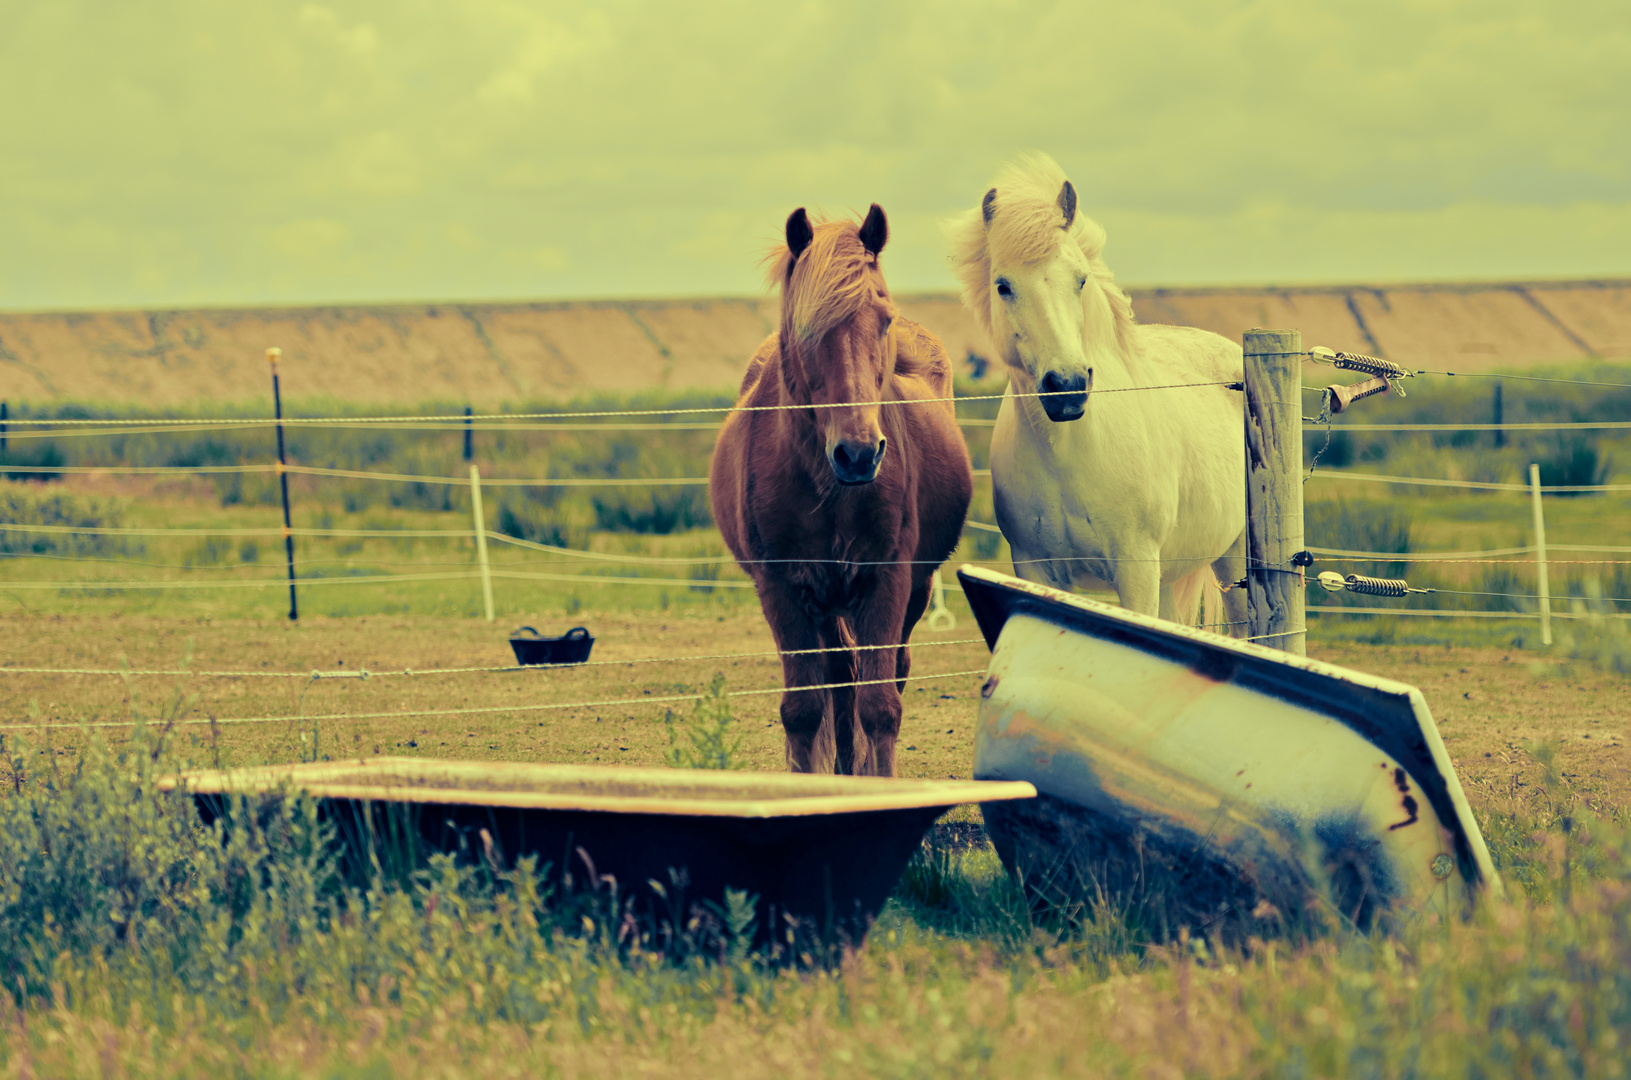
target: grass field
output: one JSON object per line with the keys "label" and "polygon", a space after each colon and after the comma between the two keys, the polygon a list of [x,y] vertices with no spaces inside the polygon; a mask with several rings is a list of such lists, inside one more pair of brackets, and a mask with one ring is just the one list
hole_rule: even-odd
{"label": "grass field", "polygon": [[[186,658],[195,671],[329,672],[414,670],[423,674],[350,678],[4,674],[9,721],[40,742],[40,724],[65,725],[51,736],[55,749],[67,753],[82,740],[76,722],[120,722],[137,712],[158,724],[179,720],[170,737],[194,763],[230,765],[373,754],[644,765],[664,764],[669,745],[666,710],[683,715],[716,672],[724,672],[742,745],[738,760],[749,768],[782,768],[778,699],[781,669],[760,613],[739,606],[718,616],[710,610],[601,612],[592,619],[598,638],[591,667],[441,675],[437,668],[497,666],[512,662],[503,634],[482,620],[405,616],[314,619],[295,626],[284,620],[185,620],[145,615],[12,617],[6,667],[173,669]],[[1625,676],[1596,664],[1511,648],[1315,641],[1310,655],[1421,686],[1459,768],[1471,786],[1507,783],[1533,743],[1556,742],[1561,768],[1580,792],[1615,807],[1627,800]],[[979,674],[940,679],[920,677],[984,668],[987,652],[965,611],[955,631],[915,636],[914,682],[906,692],[900,765],[903,776],[969,776]],[[352,715],[464,709],[489,711],[440,716],[351,719]],[[640,663],[651,656],[712,656],[749,653],[736,659]],[[556,708],[586,700],[628,702],[604,707]],[[263,717],[283,718],[261,723],[218,722]]]}
{"label": "grass field", "polygon": [[[626,489],[614,499],[518,491],[489,498],[489,526],[513,537],[616,556],[611,562],[494,542],[498,622],[483,621],[470,536],[300,537],[301,621],[288,622],[278,512],[265,480],[79,474],[58,482],[0,482],[0,598],[8,632],[0,663],[5,797],[0,799],[0,980],[13,1004],[0,1020],[0,1076],[1236,1076],[1620,1076],[1631,1031],[1631,847],[1625,695],[1631,640],[1615,612],[1631,610],[1627,556],[1569,557],[1553,569],[1557,643],[1539,644],[1529,562],[1336,567],[1400,573],[1441,593],[1363,604],[1494,611],[1492,619],[1312,617],[1309,654],[1422,687],[1513,897],[1464,924],[1415,924],[1393,939],[1340,930],[1316,941],[1227,951],[1203,940],[1157,945],[1110,909],[1036,923],[987,846],[930,849],[912,866],[866,946],[831,970],[796,973],[763,967],[726,931],[675,955],[623,936],[605,898],[548,896],[548,876],[441,862],[361,890],[336,878],[321,828],[298,803],[220,837],[153,788],[154,773],[179,767],[378,755],[663,765],[714,674],[725,675],[737,766],[780,769],[779,666],[754,596],[736,567],[699,561],[723,555],[717,532],[665,492]],[[1449,494],[1342,479],[1341,471],[1509,480],[1545,446],[1434,445],[1434,436],[1391,437],[1383,455],[1354,438],[1307,484],[1309,544],[1395,553],[1518,546],[1529,542],[1526,496]],[[968,776],[980,674],[988,655],[955,591],[956,630],[916,633],[898,764],[905,776]],[[471,521],[461,490],[296,478],[296,527],[464,532]],[[493,474],[632,476],[645,469],[637,437],[586,435],[563,447],[509,444]],[[1631,498],[1614,494],[1546,500],[1551,543],[1626,544]],[[592,665],[574,669],[449,672],[509,665],[507,631],[526,622],[552,634],[583,623],[597,636]],[[376,439],[368,467],[454,476],[462,467],[451,435],[434,448]],[[707,435],[665,445],[660,475],[694,475]],[[1001,539],[971,532],[959,557],[1006,569]],[[87,529],[264,529],[230,538],[106,534]],[[1596,483],[1626,454],[1617,436],[1591,442]],[[353,468],[357,443],[336,439],[315,462]],[[1411,394],[1412,419],[1442,418],[1451,406]],[[224,441],[197,461],[237,462],[246,446]],[[150,438],[118,460],[145,464],[163,447]],[[188,588],[128,590],[128,582],[185,582]],[[972,516],[991,521],[987,483]],[[592,572],[640,581],[596,584]]]}
{"label": "grass field", "polygon": [[[31,733],[8,732],[0,813],[0,960],[16,1007],[5,1014],[0,1075],[248,1077],[665,1076],[1620,1076],[1631,1014],[1631,833],[1626,832],[1623,677],[1591,665],[1468,647],[1334,644],[1314,654],[1419,683],[1427,693],[1509,890],[1510,903],[1487,902],[1471,924],[1418,922],[1391,938],[1338,930],[1311,943],[1226,950],[1202,939],[1156,946],[1109,908],[1063,926],[1034,923],[988,848],[930,851],[912,866],[865,946],[831,970],[798,973],[761,967],[726,934],[676,957],[620,937],[611,898],[551,898],[544,878],[434,861],[405,886],[382,881],[359,893],[335,880],[310,809],[291,803],[223,836],[198,828],[188,804],[155,793],[153,774],[213,755],[210,732],[158,734],[178,692],[212,693],[201,679],[161,680],[126,703],[103,682],[55,677],[35,687],[89,713],[154,715],[138,734],[80,735],[46,747]],[[397,733],[436,732],[438,745],[390,751],[575,761],[606,754],[660,763],[669,744],[654,707],[526,724],[434,724]],[[194,648],[197,664],[254,650],[291,666],[342,658],[372,620],[224,622]],[[908,695],[906,739],[927,750],[903,757],[904,772],[967,771],[972,693]],[[450,636],[448,620],[381,621],[371,655],[385,665],[450,653],[478,658],[492,640],[476,626]],[[751,617],[692,614],[657,624],[665,642],[689,650],[763,642]],[[136,616],[119,622],[133,661],[162,660],[197,626]],[[778,765],[767,698],[732,700],[750,767]],[[24,620],[31,650],[68,653],[91,621],[70,617]],[[596,679],[626,695],[642,685],[619,669],[522,674]],[[458,701],[502,701],[501,676],[482,676]],[[232,751],[276,759],[305,752],[289,739]],[[326,690],[374,693],[373,685],[346,682]]]}

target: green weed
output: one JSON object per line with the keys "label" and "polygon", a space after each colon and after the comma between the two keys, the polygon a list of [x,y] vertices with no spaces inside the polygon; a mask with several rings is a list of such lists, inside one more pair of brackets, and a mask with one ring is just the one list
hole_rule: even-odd
{"label": "green weed", "polygon": [[734,719],[723,673],[715,673],[706,693],[698,698],[690,717],[683,722],[677,719],[672,709],[665,710],[664,722],[669,742],[668,761],[673,767],[682,768],[728,770],[741,767],[733,760],[742,743],[742,736],[733,732]]}

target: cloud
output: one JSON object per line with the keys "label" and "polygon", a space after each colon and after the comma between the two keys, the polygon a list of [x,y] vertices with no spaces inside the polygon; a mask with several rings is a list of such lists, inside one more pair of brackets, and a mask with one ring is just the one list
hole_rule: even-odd
{"label": "cloud", "polygon": [[330,257],[350,242],[353,232],[345,223],[324,219],[309,219],[291,222],[270,230],[268,237],[269,246],[279,254],[296,259],[309,260]]}
{"label": "cloud", "polygon": [[613,39],[606,21],[592,10],[587,11],[576,27],[544,15],[509,5],[503,5],[496,13],[504,21],[512,24],[515,44],[500,67],[485,78],[476,90],[476,99],[484,105],[496,107],[534,104],[537,100],[537,86],[541,79],[559,74],[572,62],[591,55],[612,45]]}
{"label": "cloud", "polygon": [[569,269],[572,264],[572,260],[566,251],[560,248],[548,245],[541,245],[530,252],[532,261],[546,270],[553,271],[563,271]]}
{"label": "cloud", "polygon": [[392,132],[375,131],[357,140],[343,151],[343,173],[346,184],[355,191],[378,196],[402,196],[413,192],[419,187],[420,161],[401,137]]}
{"label": "cloud", "polygon": [[[891,215],[890,273],[896,288],[951,288],[934,219],[973,204],[998,166],[1020,150],[1045,149],[1061,161],[1111,236],[1111,264],[1139,282],[1444,276],[1478,273],[1631,273],[1631,244],[1619,243],[1631,186],[1631,29],[1620,0],[1585,0],[1542,8],[1515,0],[1380,0],[1364,5],[1310,5],[1301,0],[1004,1],[831,0],[790,6],[726,0],[702,7],[629,0],[575,6],[556,0],[348,0],[218,4],[197,0],[155,0],[139,6],[22,5],[0,38],[1,239],[9,261],[35,271],[0,277],[0,306],[134,303],[138,270],[158,266],[140,297],[223,303],[281,299],[519,295],[557,284],[578,294],[758,292],[758,247],[799,204],[843,214],[878,200]],[[349,253],[345,276],[313,263],[271,282],[254,263],[267,250]],[[109,232],[95,252],[50,241],[83,220]]]}
{"label": "cloud", "polygon": [[301,6],[298,15],[298,24],[301,30],[315,38],[359,58],[368,58],[373,56],[379,45],[378,33],[372,23],[361,23],[348,28],[343,25],[337,13],[330,8],[314,3],[306,3]]}
{"label": "cloud", "polygon": [[1631,202],[1583,202],[1559,207],[1467,201],[1428,210],[1328,211],[1279,203],[1257,203],[1226,215],[1184,215],[1131,211],[1100,214],[1109,235],[1105,257],[1120,279],[1137,284],[1290,283],[1316,281],[1339,283],[1387,283],[1439,279],[1514,279],[1626,273],[1631,242]]}

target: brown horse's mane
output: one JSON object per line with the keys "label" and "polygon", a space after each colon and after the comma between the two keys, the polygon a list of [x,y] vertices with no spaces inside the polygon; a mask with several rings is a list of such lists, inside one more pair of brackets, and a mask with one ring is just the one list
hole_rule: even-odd
{"label": "brown horse's mane", "polygon": [[771,250],[767,256],[767,279],[783,291],[780,333],[783,344],[801,347],[816,341],[856,314],[867,300],[876,295],[887,297],[887,289],[876,257],[865,249],[855,222],[821,220],[813,223],[814,237],[796,261],[784,243]]}
{"label": "brown horse's mane", "polygon": [[[854,316],[869,299],[879,296],[894,310],[877,256],[867,251],[860,238],[858,225],[850,220],[822,220],[813,223],[814,238],[795,261],[785,243],[776,245],[766,255],[767,281],[783,290],[779,339],[785,348],[799,349],[819,340]],[[914,323],[910,333],[897,317],[895,375],[922,379],[943,374],[934,358],[921,349]],[[751,367],[741,389],[745,392],[757,376],[757,370]]]}

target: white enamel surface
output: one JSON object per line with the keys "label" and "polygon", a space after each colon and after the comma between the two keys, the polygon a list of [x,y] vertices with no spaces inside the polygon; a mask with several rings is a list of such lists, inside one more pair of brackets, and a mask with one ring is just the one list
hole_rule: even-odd
{"label": "white enamel surface", "polygon": [[[1356,815],[1378,835],[1408,904],[1436,906],[1459,897],[1464,887],[1458,873],[1445,882],[1431,874],[1435,857],[1454,853],[1453,835],[1437,818],[1424,794],[1406,774],[1400,788],[1398,763],[1340,721],[1229,682],[1221,682],[1135,647],[1082,634],[1030,615],[1014,615],[1008,619],[993,653],[990,674],[997,681],[982,704],[976,747],[976,777],[1032,781],[1039,790],[1092,808],[1157,816],[1225,844],[1234,836],[1260,833],[1266,813],[1288,814],[1308,829],[1322,817]],[[1419,696],[1401,684],[1396,687],[1398,708],[1406,718],[1416,713]],[[1418,820],[1410,825],[1405,796],[1414,801]]]}

